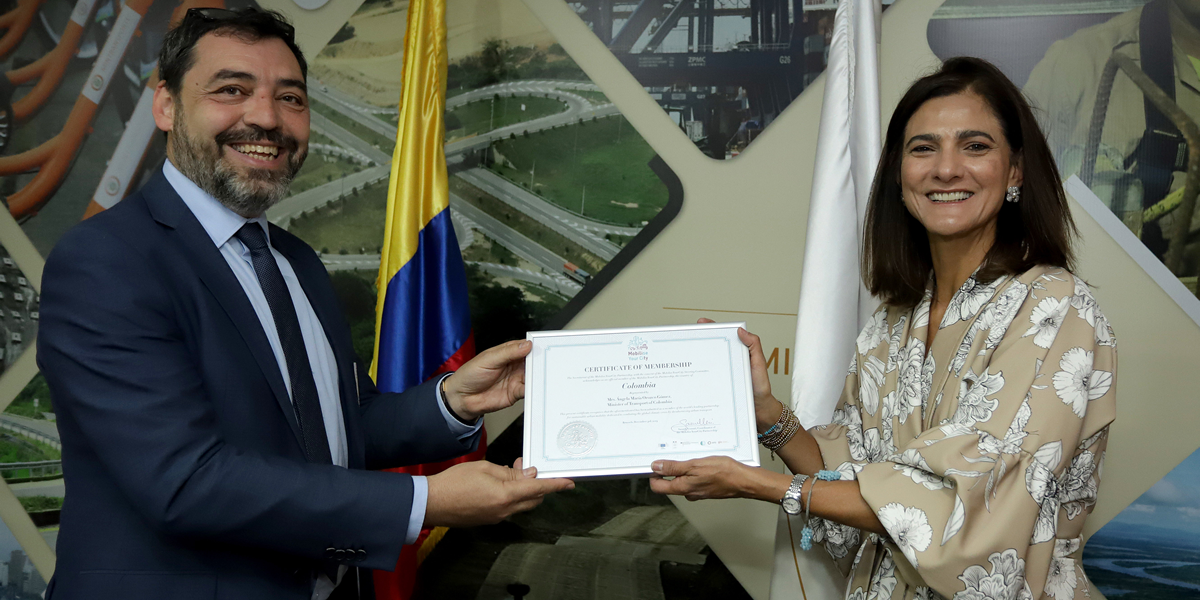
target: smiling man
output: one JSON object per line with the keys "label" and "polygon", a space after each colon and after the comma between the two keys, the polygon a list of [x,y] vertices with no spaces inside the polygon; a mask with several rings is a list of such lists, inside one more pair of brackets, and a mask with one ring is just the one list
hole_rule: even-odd
{"label": "smiling man", "polygon": [[[232,211],[245,218],[255,218],[286,196],[290,183],[307,156],[309,114],[302,56],[289,41],[277,37],[251,41],[235,35],[208,35],[199,39],[189,54],[170,67],[181,68],[187,73],[164,73],[155,97],[154,112],[158,126],[169,133],[168,158],[181,173]],[[180,53],[183,49],[174,49],[164,44],[164,52]]]}
{"label": "smiling man", "polygon": [[44,270],[38,360],[50,387],[58,417],[68,495],[62,511],[56,571],[46,594],[51,600],[324,599],[374,598],[369,569],[392,569],[403,545],[414,541],[422,526],[488,524],[537,505],[544,494],[572,487],[567,480],[538,480],[521,471],[482,462],[461,464],[428,478],[369,470],[441,460],[472,451],[478,443],[481,414],[509,406],[523,394],[523,362],[528,343],[512,343],[483,352],[457,372],[399,394],[381,394],[355,358],[349,333],[323,266],[311,247],[265,220],[264,211],[284,198],[307,153],[309,121],[305,63],[289,25],[273,12],[194,9],[164,38],[153,113],[168,142],[168,163],[136,194],[71,230],[52,251]]}

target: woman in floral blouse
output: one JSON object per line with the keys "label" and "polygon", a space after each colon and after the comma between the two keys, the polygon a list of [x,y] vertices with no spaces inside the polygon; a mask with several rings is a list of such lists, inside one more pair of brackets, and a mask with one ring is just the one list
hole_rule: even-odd
{"label": "woman in floral blouse", "polygon": [[[1116,347],[1113,333],[1085,282],[1071,273],[1074,226],[1051,154],[1023,95],[997,68],[979,59],[957,58],[912,85],[893,113],[868,210],[863,263],[867,287],[884,302],[859,335],[846,384],[831,424],[808,431],[790,425],[795,417],[772,396],[758,337],[742,333],[750,348],[758,429],[797,477],[747,467],[725,457],[655,462],[655,491],[699,498],[751,497],[809,510],[814,535],[850,577],[846,598],[907,600],[914,598],[1069,600],[1088,597],[1090,586],[1080,563],[1083,523],[1095,503],[1109,427],[1115,416]],[[817,480],[818,470],[837,471],[836,480]]]}

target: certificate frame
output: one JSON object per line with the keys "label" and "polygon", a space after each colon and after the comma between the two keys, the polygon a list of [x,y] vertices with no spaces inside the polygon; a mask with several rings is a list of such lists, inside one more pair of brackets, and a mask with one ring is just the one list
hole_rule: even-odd
{"label": "certificate frame", "polygon": [[[528,332],[527,337],[534,345],[526,359],[523,446],[524,466],[538,468],[538,477],[643,477],[652,474],[650,463],[657,459],[686,460],[717,455],[728,456],[753,467],[760,464],[748,349],[736,335],[743,322],[646,327]],[[659,390],[635,389],[613,398],[613,389],[655,387]],[[567,390],[584,393],[561,398]],[[595,362],[598,366],[580,367]]]}

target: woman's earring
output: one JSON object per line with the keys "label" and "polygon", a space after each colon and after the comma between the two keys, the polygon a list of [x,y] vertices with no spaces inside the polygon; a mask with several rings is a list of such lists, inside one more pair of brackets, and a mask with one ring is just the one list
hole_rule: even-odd
{"label": "woman's earring", "polygon": [[1019,187],[1015,186],[1008,187],[1005,197],[1005,200],[1009,202],[1015,203],[1019,201],[1021,192]]}

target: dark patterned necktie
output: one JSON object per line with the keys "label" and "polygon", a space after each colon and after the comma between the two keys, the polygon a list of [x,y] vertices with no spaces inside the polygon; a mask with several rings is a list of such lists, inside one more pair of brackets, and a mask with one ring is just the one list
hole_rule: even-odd
{"label": "dark patterned necktie", "polygon": [[281,272],[269,248],[265,234],[261,226],[255,223],[247,223],[235,235],[250,251],[252,264],[271,311],[285,359],[291,385],[292,403],[301,433],[306,458],[309,463],[332,464],[331,455],[317,391],[304,342],[291,296]]}

